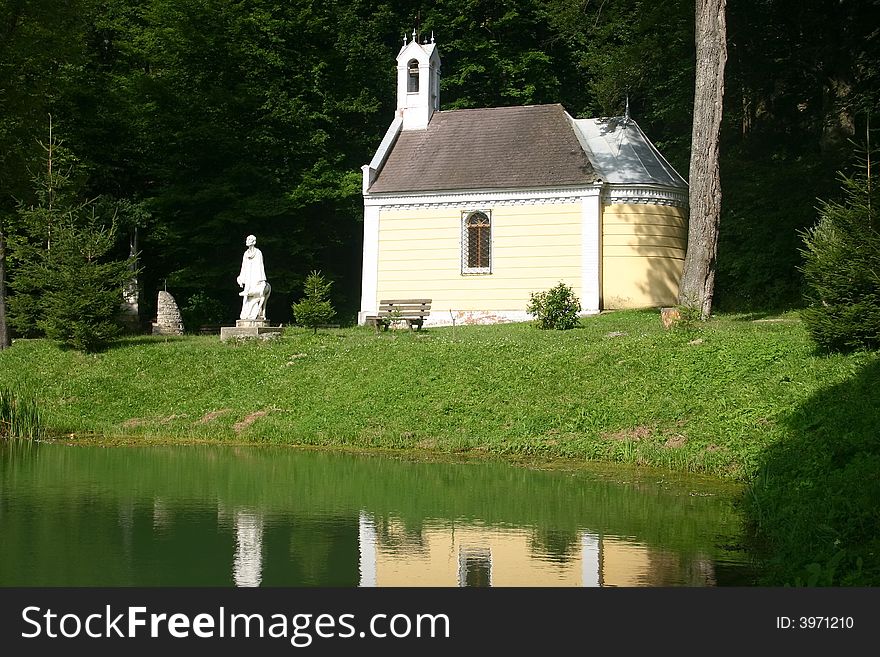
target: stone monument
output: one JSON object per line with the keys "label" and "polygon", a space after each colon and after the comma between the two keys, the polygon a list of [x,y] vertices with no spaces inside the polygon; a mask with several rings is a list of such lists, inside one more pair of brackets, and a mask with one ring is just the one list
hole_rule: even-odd
{"label": "stone monument", "polygon": [[157,309],[157,317],[156,322],[152,324],[152,334],[157,335],[183,335],[184,331],[184,326],[180,312],[176,302],[171,294],[164,290],[158,292]]}
{"label": "stone monument", "polygon": [[282,331],[281,327],[271,327],[266,317],[266,304],[271,292],[271,286],[267,280],[262,252],[256,246],[256,236],[248,235],[245,241],[246,249],[243,255],[240,271],[236,281],[241,289],[239,294],[242,298],[242,309],[235,327],[221,327],[221,339],[255,337],[267,338],[280,335]]}

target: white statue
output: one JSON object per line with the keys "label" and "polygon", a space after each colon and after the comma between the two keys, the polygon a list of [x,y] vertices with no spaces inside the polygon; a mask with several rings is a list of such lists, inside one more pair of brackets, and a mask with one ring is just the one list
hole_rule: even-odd
{"label": "white statue", "polygon": [[241,271],[236,280],[239,286],[243,288],[239,294],[243,297],[242,308],[240,316],[241,320],[255,320],[266,321],[265,308],[271,289],[266,277],[262,253],[256,246],[256,236],[248,235],[245,242],[247,247],[242,259]]}

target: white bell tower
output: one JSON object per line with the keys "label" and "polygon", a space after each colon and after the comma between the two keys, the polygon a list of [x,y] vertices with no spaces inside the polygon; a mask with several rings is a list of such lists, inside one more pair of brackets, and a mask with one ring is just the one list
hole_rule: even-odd
{"label": "white bell tower", "polygon": [[409,42],[404,35],[403,45],[397,57],[397,117],[403,118],[402,130],[426,129],[434,111],[439,109],[440,58],[432,35],[430,41],[419,45],[415,29]]}

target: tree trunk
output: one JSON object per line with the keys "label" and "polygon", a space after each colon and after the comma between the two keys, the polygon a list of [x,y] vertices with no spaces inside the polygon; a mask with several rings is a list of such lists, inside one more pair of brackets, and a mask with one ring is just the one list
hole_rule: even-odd
{"label": "tree trunk", "polygon": [[5,263],[5,236],[3,232],[2,221],[0,217],[0,350],[7,348],[11,345],[11,340],[7,324],[6,311],[6,286]]}
{"label": "tree trunk", "polygon": [[687,250],[679,293],[679,304],[698,310],[704,320],[710,315],[713,300],[721,203],[719,164],[719,139],[724,89],[724,70],[727,57],[725,11],[726,0],[696,0],[696,68],[692,146],[689,173],[689,229]]}

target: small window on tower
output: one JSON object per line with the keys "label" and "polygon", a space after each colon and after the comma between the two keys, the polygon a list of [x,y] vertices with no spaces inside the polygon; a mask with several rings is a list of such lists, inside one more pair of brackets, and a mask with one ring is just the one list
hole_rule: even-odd
{"label": "small window on tower", "polygon": [[469,548],[461,547],[459,551],[459,587],[492,587],[492,558],[490,548]]}
{"label": "small window on tower", "polygon": [[469,274],[486,274],[491,273],[491,222],[488,212],[477,211],[464,214],[462,230],[462,273]]}
{"label": "small window on tower", "polygon": [[408,82],[407,91],[411,93],[417,93],[419,90],[419,66],[418,61],[414,59],[409,61],[408,66]]}

